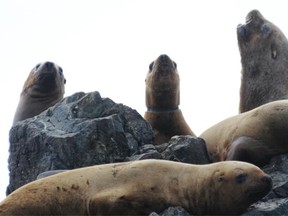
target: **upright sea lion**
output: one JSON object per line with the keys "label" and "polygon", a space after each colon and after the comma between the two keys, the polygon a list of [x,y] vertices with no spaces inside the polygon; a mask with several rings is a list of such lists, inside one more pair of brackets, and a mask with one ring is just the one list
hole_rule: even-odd
{"label": "upright sea lion", "polygon": [[54,105],[62,99],[64,95],[66,79],[64,77],[62,68],[55,64],[51,62],[47,62],[40,64],[38,64],[33,68],[24,84],[16,112],[14,116],[13,124],[19,121],[36,116],[45,110]]}
{"label": "upright sea lion", "polygon": [[226,160],[239,160],[249,162],[261,166],[265,165],[274,156],[288,152],[288,100],[280,100],[278,101],[270,102],[252,110],[229,118],[213,126],[199,136],[205,140],[210,158],[214,162]]}
{"label": "upright sea lion", "polygon": [[240,102],[239,109],[240,113],[245,112],[264,104],[270,102],[277,100],[288,99],[288,40],[278,27],[263,17],[259,11],[254,10],[249,12],[246,18],[246,23],[243,25],[238,25],[237,30],[238,45],[240,50],[242,69],[242,77],[240,91]]}
{"label": "upright sea lion", "polygon": [[167,55],[160,55],[156,60],[151,63],[149,67],[149,71],[146,77],[146,102],[147,110],[144,115],[144,119],[148,121],[151,125],[154,131],[154,144],[159,144],[164,143],[169,141],[172,136],[177,135],[195,135],[187,124],[179,107],[180,101],[180,80],[178,72],[176,63],[170,59]]}
{"label": "upright sea lion", "polygon": [[0,203],[0,215],[115,215],[147,215],[153,211],[159,213],[169,206],[181,206],[192,214],[211,214],[215,215],[222,214],[239,214],[246,210],[248,206],[265,196],[271,189],[272,183],[270,177],[257,167],[248,163],[232,161],[203,165],[194,165],[176,162],[160,160],[142,160],[130,162],[100,165],[72,170],[41,179],[30,183],[16,190]]}

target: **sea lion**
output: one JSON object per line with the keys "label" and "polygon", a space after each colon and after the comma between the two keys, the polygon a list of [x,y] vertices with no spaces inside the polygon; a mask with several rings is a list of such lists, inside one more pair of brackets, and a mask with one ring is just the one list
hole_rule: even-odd
{"label": "sea lion", "polygon": [[239,111],[240,113],[245,112],[264,104],[272,101],[286,99],[288,98],[288,42],[286,37],[278,27],[263,17],[260,12],[256,10],[252,10],[246,17],[246,23],[242,25],[238,25],[237,30],[238,46],[240,51],[242,68],[242,73],[240,92],[240,98]]}
{"label": "sea lion", "polygon": [[144,115],[144,119],[150,123],[153,129],[154,133],[154,144],[161,144],[169,141],[172,136],[179,135],[195,135],[187,124],[179,107],[180,101],[180,80],[178,72],[176,63],[170,59],[167,55],[161,55],[149,65],[149,70],[147,74],[145,82],[146,84],[146,102],[147,110]]}
{"label": "sea lion", "polygon": [[248,206],[262,198],[271,190],[272,182],[270,177],[259,168],[249,163],[233,161],[222,162],[205,165],[194,165],[177,162],[150,159],[130,162],[100,165],[72,170],[34,181],[16,190],[0,203],[0,215],[97,215],[147,215],[153,211],[160,212],[170,206],[181,206],[192,214],[239,214],[246,210]]}
{"label": "sea lion", "polygon": [[252,110],[237,115],[224,120],[208,129],[199,136],[205,140],[210,158],[214,162],[226,160],[239,160],[249,162],[259,166],[262,166],[268,163],[271,157],[288,152],[288,100],[280,100],[278,101],[270,102]]}
{"label": "sea lion", "polygon": [[64,76],[62,68],[55,64],[51,62],[43,62],[45,63],[38,64],[33,68],[25,82],[20,96],[20,100],[14,116],[13,125],[17,122],[29,118],[33,117],[39,114],[50,107],[54,105],[62,99],[64,95],[65,89],[64,84],[65,86],[66,80]]}

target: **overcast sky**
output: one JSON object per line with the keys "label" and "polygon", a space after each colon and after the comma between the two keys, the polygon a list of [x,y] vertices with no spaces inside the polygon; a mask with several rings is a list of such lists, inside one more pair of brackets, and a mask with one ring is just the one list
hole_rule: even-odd
{"label": "overcast sky", "polygon": [[67,80],[65,97],[80,91],[89,92],[98,90],[103,97],[108,97],[118,103],[122,103],[136,109],[142,116],[145,111],[145,79],[149,64],[161,54],[166,54],[177,63],[181,82],[181,100],[180,107],[189,125],[196,135],[200,135],[204,130],[216,123],[230,116],[238,113],[240,78],[241,65],[236,33],[237,25],[245,22],[245,17],[250,10],[257,9],[269,20],[276,24],[287,36],[288,32],[288,24],[287,1],[244,0],[233,1],[225,0],[206,0],[199,1],[185,0],[50,0],[0,0],[0,32],[1,110],[0,137],[1,141],[0,158],[0,171],[1,175],[0,192],[0,200],[4,199],[9,177],[7,165],[9,143],[8,135],[23,84],[32,68],[39,62],[52,61],[62,67]]}

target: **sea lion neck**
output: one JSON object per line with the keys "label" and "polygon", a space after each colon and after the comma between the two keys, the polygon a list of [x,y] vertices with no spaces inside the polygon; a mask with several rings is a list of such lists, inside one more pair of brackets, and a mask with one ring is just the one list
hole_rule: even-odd
{"label": "sea lion neck", "polygon": [[147,112],[160,112],[158,113],[163,112],[175,112],[179,110],[179,108],[177,105],[176,107],[168,108],[154,107],[147,107]]}

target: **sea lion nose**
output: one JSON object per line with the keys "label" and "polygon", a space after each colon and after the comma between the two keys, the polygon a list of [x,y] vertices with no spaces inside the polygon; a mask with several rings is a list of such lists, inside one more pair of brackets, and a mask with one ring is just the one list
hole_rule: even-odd
{"label": "sea lion nose", "polygon": [[47,70],[51,70],[54,66],[55,65],[51,62],[45,62],[44,65],[45,66]]}
{"label": "sea lion nose", "polygon": [[263,176],[261,180],[262,182],[266,183],[266,184],[271,186],[272,188],[272,178],[270,176],[266,175],[267,176]]}
{"label": "sea lion nose", "polygon": [[165,54],[161,54],[163,55],[160,55],[160,59],[163,61],[165,61],[170,58]]}
{"label": "sea lion nose", "polygon": [[264,18],[261,13],[257,10],[253,10],[249,12],[246,17],[246,24],[255,25],[253,26],[261,25],[263,23],[264,19]]}

